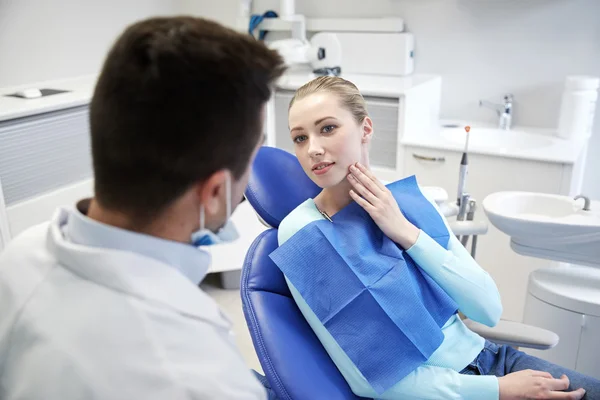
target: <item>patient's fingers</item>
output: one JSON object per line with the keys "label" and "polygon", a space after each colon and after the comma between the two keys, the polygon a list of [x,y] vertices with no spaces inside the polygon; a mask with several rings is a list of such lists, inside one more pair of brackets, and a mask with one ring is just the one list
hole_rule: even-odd
{"label": "patient's fingers", "polygon": [[366,211],[370,214],[373,209],[374,211],[374,207],[367,201],[357,194],[354,190],[350,190],[350,196]]}
{"label": "patient's fingers", "polygon": [[368,189],[351,174],[349,175],[348,176],[348,180],[352,185],[354,188],[354,190],[370,203],[374,205],[377,200],[377,197]]}
{"label": "patient's fingers", "polygon": [[551,392],[549,393],[547,398],[549,399],[566,400],[578,400],[582,399],[586,392],[584,389],[581,388],[574,391],[568,392]]}
{"label": "patient's fingers", "polygon": [[382,192],[375,182],[358,168],[353,164],[350,168],[351,175],[352,175],[361,183],[372,193],[377,196]]}
{"label": "patient's fingers", "polygon": [[357,168],[368,177],[372,180],[375,185],[381,190],[385,190],[386,188],[379,180],[370,170],[360,163],[356,163]]}
{"label": "patient's fingers", "polygon": [[551,379],[555,379],[554,378],[550,373],[544,371],[532,370],[531,372],[531,376],[535,376],[547,378]]}
{"label": "patient's fingers", "polygon": [[548,380],[549,387],[551,390],[558,391],[563,391],[568,389],[569,387],[570,382],[567,376],[563,375],[560,379],[555,379],[553,378]]}

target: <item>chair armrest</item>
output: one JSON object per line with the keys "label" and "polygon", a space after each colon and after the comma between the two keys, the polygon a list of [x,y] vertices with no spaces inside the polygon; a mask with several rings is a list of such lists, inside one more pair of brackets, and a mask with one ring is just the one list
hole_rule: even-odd
{"label": "chair armrest", "polygon": [[452,220],[447,222],[451,230],[454,235],[462,236],[465,235],[469,236],[474,235],[485,235],[488,231],[488,225],[486,221],[460,221]]}
{"label": "chair armrest", "polygon": [[556,333],[540,328],[517,322],[505,320],[501,320],[495,327],[489,327],[469,319],[462,320],[468,328],[488,340],[501,345],[503,344],[516,347],[522,347],[543,350],[549,349],[557,345],[560,339]]}

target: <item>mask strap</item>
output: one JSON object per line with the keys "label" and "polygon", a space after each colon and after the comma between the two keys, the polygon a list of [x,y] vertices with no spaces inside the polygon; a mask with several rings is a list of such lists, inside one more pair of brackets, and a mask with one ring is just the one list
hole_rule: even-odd
{"label": "mask strap", "polygon": [[231,215],[231,176],[232,175],[228,174],[226,182],[226,217],[228,221]]}
{"label": "mask strap", "polygon": [[200,230],[203,230],[204,228],[205,220],[204,207],[201,203],[200,208]]}

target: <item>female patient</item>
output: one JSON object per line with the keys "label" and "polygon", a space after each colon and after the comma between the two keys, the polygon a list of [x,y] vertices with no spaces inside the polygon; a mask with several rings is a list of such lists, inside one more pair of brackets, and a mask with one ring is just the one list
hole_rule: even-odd
{"label": "female patient", "polygon": [[[443,247],[418,226],[413,225],[400,210],[403,205],[397,203],[389,189],[378,181],[369,170],[368,145],[374,132],[373,123],[368,115],[363,97],[352,83],[338,77],[320,77],[300,88],[289,105],[289,126],[296,154],[306,174],[323,190],[314,199],[310,199],[299,206],[283,220],[279,228],[279,245],[283,243],[313,221],[329,220],[354,201],[364,209],[383,233],[410,256],[416,265],[430,277],[456,304],[458,309],[471,319],[490,326],[498,322],[502,310],[499,293],[492,279],[472,258],[456,238],[450,234],[447,247]],[[364,397],[390,399],[472,399],[482,400],[539,399],[600,399],[600,381],[535,358],[506,346],[499,346],[485,340],[468,329],[456,313],[440,326],[443,334],[440,345],[426,361],[383,393],[377,392],[315,314],[286,275],[291,292],[302,313],[355,394]],[[373,337],[374,344],[387,338]]]}

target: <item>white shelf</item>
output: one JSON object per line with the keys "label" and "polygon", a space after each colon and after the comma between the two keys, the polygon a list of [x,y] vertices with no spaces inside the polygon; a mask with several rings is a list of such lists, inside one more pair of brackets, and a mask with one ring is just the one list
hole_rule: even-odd
{"label": "white shelf", "polygon": [[322,18],[309,18],[307,21],[307,30],[310,31],[320,32],[325,31],[335,31],[340,32],[344,31],[349,32],[404,32],[404,21],[400,18],[364,18],[344,19]]}
{"label": "white shelf", "polygon": [[[380,32],[395,33],[404,31],[404,21],[400,18],[306,18],[306,30],[310,32]],[[277,18],[265,18],[257,29],[272,31],[290,31],[292,26],[292,22]],[[238,27],[247,30],[249,25],[249,19],[243,18],[238,21]]]}

